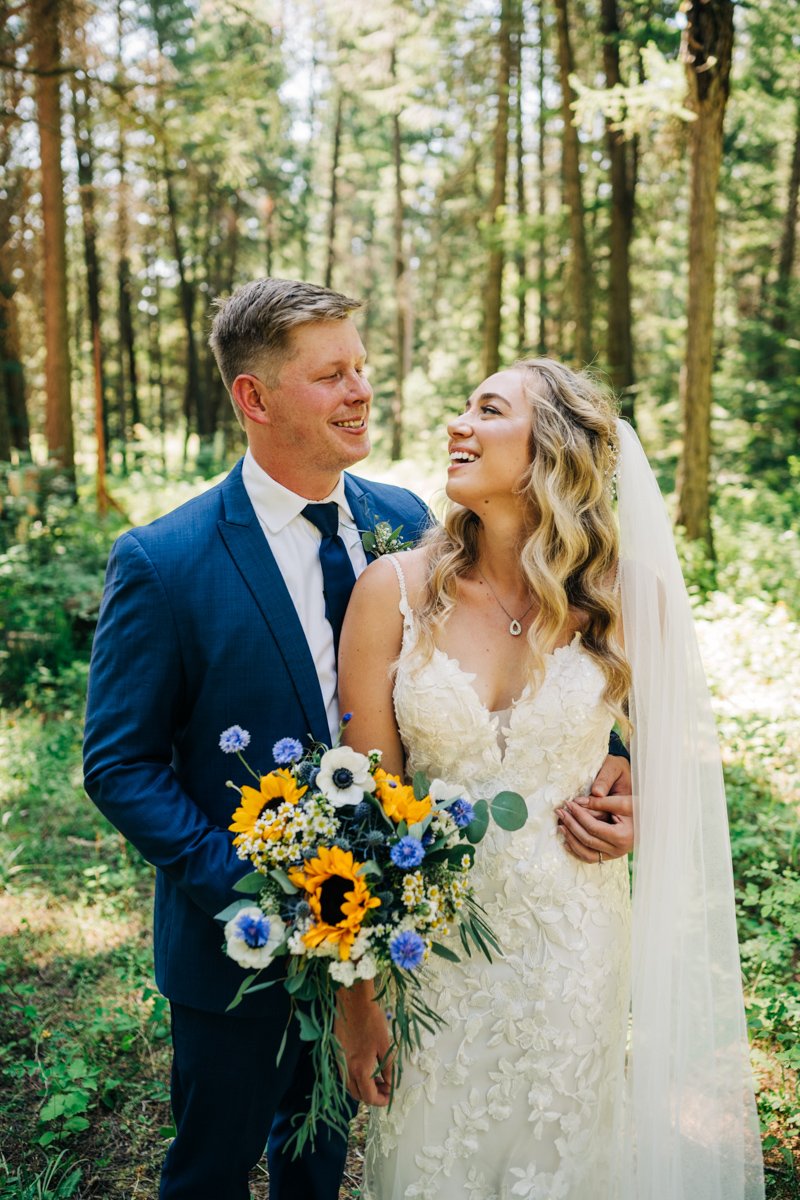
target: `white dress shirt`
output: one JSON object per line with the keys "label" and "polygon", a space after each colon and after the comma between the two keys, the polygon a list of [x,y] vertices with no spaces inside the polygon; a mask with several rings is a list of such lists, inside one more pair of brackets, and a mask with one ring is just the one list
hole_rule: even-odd
{"label": "white dress shirt", "polygon": [[[336,666],[332,629],[325,616],[322,569],[319,560],[319,548],[322,534],[302,515],[302,509],[311,501],[285,488],[262,469],[248,448],[244,458],[242,473],[243,483],[283,578],[303,628],[319,681],[332,738],[338,730],[339,720]],[[341,476],[335,488],[321,503],[336,501],[339,511],[339,532],[351,560],[356,577],[366,568],[367,562],[360,535],[346,498],[343,478]]]}

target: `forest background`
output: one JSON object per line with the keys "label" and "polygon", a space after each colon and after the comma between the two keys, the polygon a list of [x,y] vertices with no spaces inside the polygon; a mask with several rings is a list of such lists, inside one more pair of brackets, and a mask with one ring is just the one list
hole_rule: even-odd
{"label": "forest background", "polygon": [[[746,996],[771,1198],[800,1197],[798,767],[800,755],[800,355],[797,235],[800,182],[800,3],[635,0],[378,0],[346,6],[323,0],[0,0],[0,942],[0,1198],[152,1197],[170,1126],[168,1102],[168,1014],[150,979],[150,870],[94,810],[82,792],[79,749],[88,657],[110,542],[124,527],[150,519],[218,479],[242,451],[241,436],[206,343],[213,298],[266,273],[311,279],[369,300],[359,323],[371,357],[376,448],[364,473],[409,485],[435,503],[444,468],[443,424],[483,375],[527,352],[591,365],[609,380],[647,448],[674,515],[724,745]],[[342,1195],[359,1195],[360,1141],[356,1136]],[[268,1195],[263,1169],[252,1179],[255,1197]]]}

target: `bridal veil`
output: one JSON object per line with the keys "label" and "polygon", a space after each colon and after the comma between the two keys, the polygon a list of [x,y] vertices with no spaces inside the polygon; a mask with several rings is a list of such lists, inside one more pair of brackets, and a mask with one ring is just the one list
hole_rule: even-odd
{"label": "bridal veil", "polygon": [[622,603],[626,651],[632,665],[632,760],[636,843],[634,857],[630,1036],[623,1094],[617,1097],[621,1136],[615,1140],[620,1158],[612,1174],[619,1182],[618,1200],[762,1200],[764,1192],[762,1157],[749,1060],[734,909],[734,892],[724,788],[714,721],[689,603],[664,502],[635,431],[620,420],[618,479]]}

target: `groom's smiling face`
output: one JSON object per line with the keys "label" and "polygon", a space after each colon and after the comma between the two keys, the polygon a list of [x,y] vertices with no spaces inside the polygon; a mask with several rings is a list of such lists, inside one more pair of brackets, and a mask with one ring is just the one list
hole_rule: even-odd
{"label": "groom's smiling face", "polygon": [[365,458],[370,448],[368,425],[372,391],[365,372],[366,352],[356,328],[350,319],[315,322],[297,327],[290,332],[290,355],[281,367],[276,386],[263,388],[264,419],[261,428],[251,432],[251,445],[258,462],[279,482],[310,499],[321,499],[332,491],[342,470]]}

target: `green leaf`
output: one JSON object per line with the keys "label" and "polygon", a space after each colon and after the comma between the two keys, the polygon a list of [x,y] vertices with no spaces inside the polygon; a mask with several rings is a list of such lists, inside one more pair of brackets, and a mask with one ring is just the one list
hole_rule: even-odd
{"label": "green leaf", "polygon": [[463,858],[466,854],[471,860],[471,865],[474,865],[475,851],[474,846],[462,844],[446,851],[445,858],[452,868],[459,869]]}
{"label": "green leaf", "polygon": [[457,954],[447,947],[437,942],[431,942],[431,948],[434,953],[448,961],[457,963],[461,961]]}
{"label": "green leaf", "polygon": [[422,800],[428,795],[429,787],[429,783],[424,772],[416,772],[413,778],[413,787],[414,795],[417,800]]}
{"label": "green leaf", "polygon": [[528,816],[527,806],[523,798],[517,793],[509,791],[504,791],[497,794],[491,802],[491,814],[497,825],[507,831],[516,831],[524,825]]}
{"label": "green leaf", "polygon": [[234,891],[244,895],[255,896],[262,890],[263,884],[263,878],[259,872],[251,872],[238,880],[233,886]]}
{"label": "green leaf", "polygon": [[220,912],[215,915],[215,919],[226,923],[232,919],[242,908],[250,906],[250,902],[244,898],[233,902]]}
{"label": "green leaf", "polygon": [[312,1042],[318,1040],[323,1034],[318,1022],[313,1015],[302,1009],[297,1008],[294,1013],[300,1027],[299,1037],[303,1041]]}
{"label": "green leaf", "polygon": [[474,806],[474,815],[472,820],[466,827],[465,831],[467,839],[472,845],[476,845],[481,842],[487,830],[489,822],[489,808],[486,799],[480,799]]}
{"label": "green leaf", "polygon": [[228,1005],[225,1011],[231,1011],[239,1005],[247,992],[250,990],[250,985],[253,980],[257,978],[258,972],[245,976],[236,993],[233,999]]}
{"label": "green leaf", "polygon": [[279,867],[275,867],[268,873],[279,885],[286,895],[295,895],[299,889],[291,882],[287,873]]}
{"label": "green leaf", "polygon": [[361,867],[358,874],[362,876],[375,876],[379,878],[382,877],[383,873],[381,866],[374,860],[367,860]]}
{"label": "green leaf", "polygon": [[377,543],[374,532],[371,531],[367,531],[362,534],[361,539],[364,550],[368,553],[374,553],[376,549]]}

